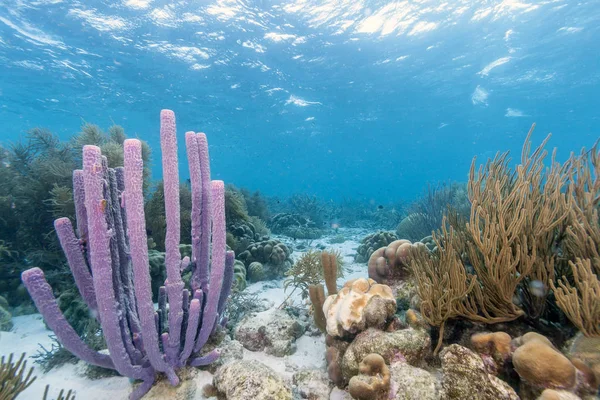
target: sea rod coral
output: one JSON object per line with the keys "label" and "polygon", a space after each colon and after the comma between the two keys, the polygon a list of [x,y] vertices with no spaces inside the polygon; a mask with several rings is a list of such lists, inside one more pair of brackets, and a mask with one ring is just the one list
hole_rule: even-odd
{"label": "sea rod coral", "polygon": [[[165,259],[167,278],[159,300],[159,311],[155,312],[152,296],[143,200],[143,167],[141,142],[132,138],[124,142],[124,168],[107,168],[106,160],[97,146],[83,146],[83,169],[72,172],[77,219],[78,238],[69,219],[62,218],[55,220],[55,227],[80,293],[93,314],[99,319],[108,348],[108,355],[92,351],[76,333],[63,316],[41,269],[33,268],[22,273],[22,280],[48,325],[65,348],[88,363],[117,370],[120,374],[143,382],[130,394],[130,399],[139,399],[152,387],[158,372],[164,373],[172,385],[180,383],[175,371],[185,365],[198,366],[209,364],[219,357],[218,350],[202,356],[198,354],[217,325],[225,323],[220,318],[232,284],[234,253],[226,251],[224,201],[224,185],[222,181],[210,181],[208,147],[205,134],[188,132],[185,137],[190,171],[192,196],[192,258],[180,258],[180,231],[179,185],[175,115],[171,110],[162,110],[161,115],[161,140],[166,220]],[[181,274],[190,267],[192,271],[189,288],[185,287]]]}

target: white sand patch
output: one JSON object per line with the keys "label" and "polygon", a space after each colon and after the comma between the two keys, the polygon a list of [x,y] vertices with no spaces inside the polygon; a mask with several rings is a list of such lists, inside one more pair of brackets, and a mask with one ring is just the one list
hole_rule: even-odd
{"label": "white sand patch", "polygon": [[50,385],[50,398],[55,398],[61,389],[76,391],[77,398],[84,398],[92,400],[109,400],[126,399],[133,388],[128,378],[120,377],[114,377],[91,380],[83,375],[84,363],[72,364],[67,364],[52,370],[45,375],[31,357],[37,353],[41,345],[50,350],[52,342],[50,336],[52,332],[47,330],[39,314],[13,317],[14,326],[12,332],[0,332],[0,354],[5,355],[15,352],[15,357],[19,357],[22,352],[26,352],[28,361],[26,365],[34,367],[34,374],[38,378],[20,397],[32,399],[42,398],[46,385]]}

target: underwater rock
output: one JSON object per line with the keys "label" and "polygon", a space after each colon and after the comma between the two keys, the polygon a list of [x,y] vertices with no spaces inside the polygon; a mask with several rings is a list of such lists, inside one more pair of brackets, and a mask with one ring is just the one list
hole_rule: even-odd
{"label": "underwater rock", "polygon": [[[292,251],[284,244],[277,240],[272,239],[251,244],[245,251],[238,255],[238,259],[242,260],[248,269],[248,278],[253,281],[268,279],[274,279],[282,277],[287,270],[292,266],[293,261],[290,257]],[[258,262],[263,265],[262,272],[265,274],[260,276],[261,279],[253,277],[253,270],[249,268],[253,262]]]}
{"label": "underwater rock", "polygon": [[310,369],[306,369],[294,373],[292,380],[294,387],[295,398],[314,400],[328,400],[330,397],[330,393],[332,389],[332,385],[326,374],[320,370]]}
{"label": "underwater rock", "polygon": [[181,382],[178,386],[172,386],[167,379],[163,378],[158,380],[152,388],[143,398],[145,400],[162,400],[166,399],[181,400],[193,400],[197,398],[198,383],[197,379],[202,372],[196,368],[190,367],[186,367],[178,371]]}
{"label": "underwater rock", "polygon": [[339,337],[350,337],[370,327],[383,328],[386,323],[394,314],[396,310],[396,301],[388,286],[378,284],[370,279],[361,278],[354,280],[348,281],[338,293],[328,297],[323,306],[323,310],[327,318],[327,333],[332,336]]}
{"label": "underwater rock", "polygon": [[331,391],[330,395],[329,400],[353,400],[351,395],[346,391],[342,389],[335,387]]}
{"label": "underwater rock", "polygon": [[221,366],[237,360],[243,359],[243,355],[244,347],[239,341],[231,339],[226,333],[218,345],[210,342],[202,349],[201,355],[209,353],[215,349],[218,349],[220,355],[218,359],[204,368],[209,372],[213,373]]}
{"label": "underwater rock", "polygon": [[275,308],[266,311],[245,316],[235,330],[234,337],[247,349],[253,351],[262,351],[280,357],[291,354],[295,352],[295,340],[304,334],[304,326],[291,317],[285,311]]}
{"label": "underwater rock", "polygon": [[440,353],[443,375],[442,380],[443,398],[450,400],[454,399],[458,400],[469,399],[473,398],[474,393],[478,394],[477,400],[518,400],[519,396],[514,391],[509,384],[492,375],[487,373],[485,364],[480,356],[474,352],[455,343],[444,348]]}
{"label": "underwater rock", "polygon": [[399,238],[392,232],[381,231],[376,233],[371,234],[362,239],[357,251],[355,258],[355,262],[362,263],[366,263],[369,259],[372,253],[376,250],[380,248],[384,247],[395,241]]}
{"label": "underwater rock", "polygon": [[390,332],[385,332],[374,328],[370,328],[356,336],[343,355],[341,362],[341,369],[344,379],[348,380],[359,373],[359,364],[365,356],[372,353],[376,353],[382,356],[386,363],[389,363],[400,355],[411,365],[416,366],[422,366],[425,359],[430,353],[431,342],[429,334],[423,330],[416,330],[411,328]]}
{"label": "underwater rock", "polygon": [[437,385],[436,378],[426,370],[412,366],[402,359],[399,359],[392,362],[390,369],[391,377],[390,399],[399,400],[437,400],[441,398]]}
{"label": "underwater rock", "polygon": [[291,390],[275,372],[273,369],[258,361],[246,361],[240,360],[224,365],[218,369],[213,378],[213,385],[219,393],[229,400],[292,400],[292,395]]}

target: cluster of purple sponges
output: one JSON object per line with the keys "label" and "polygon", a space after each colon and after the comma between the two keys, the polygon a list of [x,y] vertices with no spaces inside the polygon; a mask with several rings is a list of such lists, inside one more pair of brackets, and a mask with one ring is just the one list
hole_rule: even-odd
{"label": "cluster of purple sponges", "polygon": [[[225,324],[221,317],[232,284],[234,253],[226,251],[226,238],[223,181],[211,181],[206,135],[187,131],[185,138],[190,172],[192,199],[192,258],[182,258],[179,250],[180,231],[179,181],[175,116],[171,110],[162,110],[161,115],[161,140],[166,222],[165,259],[167,278],[159,293],[159,308],[156,312],[152,298],[144,209],[142,145],[139,140],[129,139],[124,142],[124,168],[109,168],[98,146],[85,146],[83,150],[83,170],[73,171],[73,183],[77,222],[77,237],[69,218],[55,220],[55,228],[82,298],[101,324],[109,355],[99,353],[89,348],[70,325],[61,312],[41,269],[33,268],[22,273],[22,280],[47,324],[65,348],[88,363],[117,370],[120,374],[143,382],[131,394],[130,399],[139,399],[152,387],[158,372],[164,373],[172,385],[180,383],[175,371],[185,365],[200,366],[213,362],[218,356],[217,350],[202,356],[198,354],[218,324]],[[190,269],[191,273],[189,288],[185,287],[181,272]]]}

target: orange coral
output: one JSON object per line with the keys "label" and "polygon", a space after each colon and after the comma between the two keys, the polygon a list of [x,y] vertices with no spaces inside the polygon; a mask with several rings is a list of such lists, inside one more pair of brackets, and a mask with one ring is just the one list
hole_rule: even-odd
{"label": "orange coral", "polygon": [[484,333],[480,333],[474,334],[471,338],[471,345],[476,352],[492,356],[497,361],[504,361],[510,357],[511,349],[511,339],[510,335],[504,332],[493,332],[495,333],[486,332]]}
{"label": "orange coral", "polygon": [[373,353],[364,357],[359,366],[359,375],[352,377],[349,382],[348,391],[354,399],[361,400],[382,400],[386,398],[390,385],[390,371],[382,356],[378,354]]}

